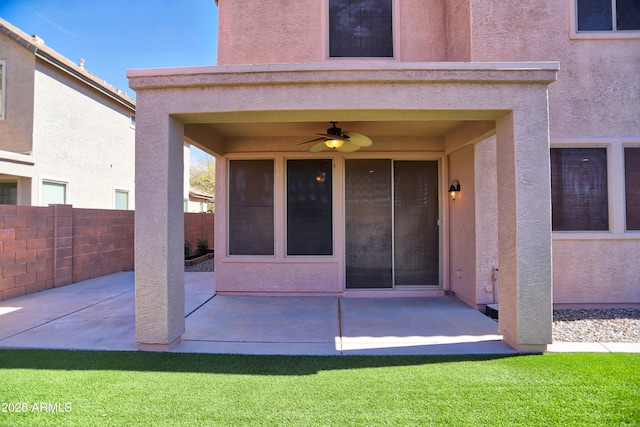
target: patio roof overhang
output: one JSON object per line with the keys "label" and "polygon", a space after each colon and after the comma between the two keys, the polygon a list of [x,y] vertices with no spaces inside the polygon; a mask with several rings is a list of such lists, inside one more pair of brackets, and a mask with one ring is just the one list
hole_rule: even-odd
{"label": "patio roof overhang", "polygon": [[[168,113],[184,124],[185,135],[191,143],[213,154],[256,149],[248,141],[260,138],[262,147],[279,150],[304,150],[294,143],[324,130],[330,121],[339,121],[343,129],[355,130],[380,140],[386,137],[404,137],[403,150],[420,149],[419,140],[443,143],[449,131],[464,132],[465,122],[493,122],[511,109],[490,104],[497,86],[507,91],[515,85],[547,85],[555,80],[559,66],[557,62],[494,63],[396,63],[338,62],[314,64],[284,64],[172,68],[128,71],[130,86],[138,92],[139,103],[150,92],[156,98],[159,91],[169,96],[162,102]],[[460,108],[460,101],[469,85],[490,89],[485,98],[486,106]],[[179,104],[193,97],[200,99],[197,104],[189,102],[189,108]],[[381,150],[387,149],[384,144],[376,147]],[[176,98],[176,91],[183,94]]]}

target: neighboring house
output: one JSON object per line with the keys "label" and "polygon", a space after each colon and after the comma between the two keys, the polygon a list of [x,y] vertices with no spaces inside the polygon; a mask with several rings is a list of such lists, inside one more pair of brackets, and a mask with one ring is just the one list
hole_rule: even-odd
{"label": "neighboring house", "polygon": [[[0,204],[46,206],[53,203],[70,204],[78,208],[118,209],[133,210],[135,206],[134,189],[135,161],[135,100],[85,69],[83,60],[75,64],[49,47],[38,36],[30,36],[0,18]],[[206,212],[206,202],[212,196],[192,193],[189,184],[189,145],[185,143],[184,164],[185,189],[184,194],[185,212]]]}
{"label": "neighboring house", "polygon": [[135,101],[124,93],[87,71],[81,59],[79,66],[47,46],[41,38],[28,35],[5,21],[0,20],[0,203],[37,206],[46,206],[53,203],[68,204],[81,208],[122,209],[134,209],[134,179]]}
{"label": "neighboring house", "polygon": [[191,187],[188,193],[188,198],[186,201],[185,212],[196,213],[210,212],[209,205],[210,203],[214,203],[214,197],[211,195],[195,188]]}
{"label": "neighboring house", "polygon": [[[499,329],[507,343],[522,351],[543,351],[551,341],[552,304],[640,304],[640,42],[640,10],[635,2],[582,2],[578,0],[533,0],[514,2],[494,0],[303,0],[294,3],[271,0],[219,3],[218,66],[128,71],[130,86],[136,91],[139,104],[136,143],[136,189],[146,197],[136,214],[136,274],[137,338],[143,349],[166,348],[179,341],[184,330],[181,213],[175,202],[181,199],[179,155],[184,139],[216,156],[216,292],[272,295],[413,296],[454,294],[474,308],[500,301]],[[355,151],[352,143],[336,149],[304,143],[329,129],[333,120],[344,130],[366,135],[374,142]],[[361,146],[368,140],[354,136]]]}
{"label": "neighboring house", "polygon": [[200,190],[191,186],[190,181],[190,163],[191,165],[190,145],[185,142],[183,150],[183,156],[185,168],[183,176],[184,212],[195,213],[210,212],[209,205],[214,203],[214,196]]}

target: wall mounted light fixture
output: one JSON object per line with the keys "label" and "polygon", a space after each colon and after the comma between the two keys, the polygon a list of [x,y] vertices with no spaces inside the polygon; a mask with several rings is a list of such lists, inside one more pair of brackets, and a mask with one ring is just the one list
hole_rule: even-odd
{"label": "wall mounted light fixture", "polygon": [[457,180],[452,180],[451,183],[449,190],[449,194],[450,194],[452,200],[455,201],[456,199],[456,193],[460,192],[461,187],[459,181]]}

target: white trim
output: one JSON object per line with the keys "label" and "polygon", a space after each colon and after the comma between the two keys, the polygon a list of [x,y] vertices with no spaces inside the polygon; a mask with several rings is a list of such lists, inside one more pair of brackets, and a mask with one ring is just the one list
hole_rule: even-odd
{"label": "white trim", "polygon": [[617,30],[616,13],[616,0],[612,0],[612,30],[594,31],[578,31],[577,4],[577,0],[568,0],[569,16],[569,38],[576,40],[618,39],[640,39],[640,30]]}

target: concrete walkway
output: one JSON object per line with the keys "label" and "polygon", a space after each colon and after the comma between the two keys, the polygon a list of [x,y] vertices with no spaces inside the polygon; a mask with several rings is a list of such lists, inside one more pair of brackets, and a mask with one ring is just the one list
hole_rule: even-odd
{"label": "concrete walkway", "polygon": [[[497,323],[453,297],[427,298],[285,297],[229,296],[214,295],[214,273],[185,273],[185,314],[186,329],[182,342],[171,350],[177,352],[250,354],[327,355],[511,354],[515,351],[502,342],[497,330]],[[140,348],[135,340],[134,277],[133,272],[122,272],[0,302],[0,348],[23,348],[136,351]],[[582,350],[571,342],[551,345],[551,350],[565,351],[640,351],[640,345],[605,345],[591,343]]]}

